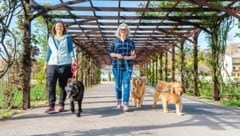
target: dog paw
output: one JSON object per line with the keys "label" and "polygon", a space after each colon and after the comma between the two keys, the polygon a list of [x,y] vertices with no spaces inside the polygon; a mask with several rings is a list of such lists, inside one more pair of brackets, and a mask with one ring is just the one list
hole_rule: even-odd
{"label": "dog paw", "polygon": [[136,108],[141,108],[141,105],[137,105]]}
{"label": "dog paw", "polygon": [[185,115],[181,112],[175,113],[179,116],[181,116]]}
{"label": "dog paw", "polygon": [[70,110],[72,111],[70,112],[75,113],[75,110],[73,109]]}
{"label": "dog paw", "polygon": [[152,105],[153,108],[157,108],[157,106],[156,105]]}
{"label": "dog paw", "polygon": [[166,110],[163,110],[164,113],[168,113],[170,111]]}

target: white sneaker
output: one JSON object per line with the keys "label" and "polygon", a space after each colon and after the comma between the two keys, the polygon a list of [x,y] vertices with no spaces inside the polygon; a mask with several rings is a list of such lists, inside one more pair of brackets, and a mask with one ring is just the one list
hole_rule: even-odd
{"label": "white sneaker", "polygon": [[117,104],[116,109],[121,109],[122,107],[122,105],[121,104]]}
{"label": "white sneaker", "polygon": [[125,112],[129,111],[129,110],[128,106],[124,105],[123,108],[124,113]]}

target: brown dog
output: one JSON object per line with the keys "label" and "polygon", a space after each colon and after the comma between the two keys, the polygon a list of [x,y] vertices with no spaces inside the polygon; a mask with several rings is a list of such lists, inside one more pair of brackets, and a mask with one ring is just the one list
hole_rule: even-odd
{"label": "brown dog", "polygon": [[182,102],[181,98],[183,93],[183,85],[181,83],[177,82],[169,82],[159,81],[156,86],[156,89],[153,94],[153,107],[156,107],[157,103],[157,101],[161,99],[162,100],[163,112],[168,112],[168,103],[174,103],[176,108],[176,114],[179,115],[183,115],[182,112]]}
{"label": "brown dog", "polygon": [[160,94],[163,92],[170,92],[171,88],[171,84],[169,82],[163,81],[158,81],[158,83],[156,85],[155,91],[153,93],[153,107],[155,108],[157,104],[157,103],[160,99]]}
{"label": "brown dog", "polygon": [[132,91],[131,93],[133,106],[137,106],[135,107],[140,108],[142,105],[144,97],[146,85],[145,86],[146,82],[146,77],[134,77],[132,80]]}

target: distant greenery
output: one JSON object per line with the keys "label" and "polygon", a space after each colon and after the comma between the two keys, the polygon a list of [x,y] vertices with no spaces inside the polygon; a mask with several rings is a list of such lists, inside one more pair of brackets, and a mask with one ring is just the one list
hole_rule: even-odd
{"label": "distant greenery", "polygon": [[[237,32],[239,33],[235,33],[237,34],[234,36],[239,37],[240,37],[240,32]],[[240,29],[240,21],[237,25],[238,29]]]}
{"label": "distant greenery", "polygon": [[228,106],[239,107],[240,107],[240,101],[222,101],[223,104]]}
{"label": "distant greenery", "polygon": [[[12,106],[10,107],[12,108],[5,108],[3,107],[4,103],[2,95],[2,93],[1,93],[0,94],[0,105],[1,109],[0,112],[0,117],[7,118],[13,115],[22,111],[21,109],[22,99],[22,95],[21,91],[15,90],[13,94],[14,94],[14,101]],[[30,97],[31,101],[31,107],[36,107],[41,105],[45,105],[47,100],[46,97],[46,93],[45,84],[39,84],[35,85],[32,85],[31,88],[31,93]],[[3,92],[2,91],[1,89],[0,92]]]}
{"label": "distant greenery", "polygon": [[[229,106],[240,107],[240,82],[233,82],[229,83],[221,83],[221,90],[220,94],[221,100],[220,102],[225,105]],[[201,98],[212,100],[213,95],[212,94],[211,87],[212,89],[212,82],[210,81],[199,80],[199,90]],[[187,95],[193,95],[193,91],[189,91],[188,90]]]}

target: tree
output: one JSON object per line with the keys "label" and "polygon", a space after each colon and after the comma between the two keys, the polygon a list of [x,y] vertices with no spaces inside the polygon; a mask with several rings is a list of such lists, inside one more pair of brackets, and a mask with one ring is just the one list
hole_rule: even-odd
{"label": "tree", "polygon": [[15,16],[18,14],[19,10],[16,9],[18,9],[20,5],[20,1],[18,0],[14,0],[10,1],[1,1],[0,12],[1,17],[0,18],[0,61],[2,64],[0,67],[0,78],[2,78],[9,68],[13,63],[15,59],[16,52],[17,40],[15,34],[11,31],[10,26],[13,20],[14,16]]}

